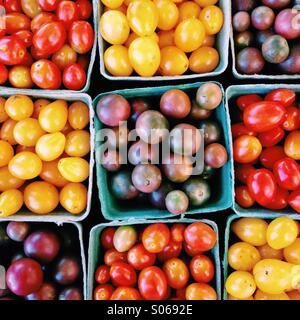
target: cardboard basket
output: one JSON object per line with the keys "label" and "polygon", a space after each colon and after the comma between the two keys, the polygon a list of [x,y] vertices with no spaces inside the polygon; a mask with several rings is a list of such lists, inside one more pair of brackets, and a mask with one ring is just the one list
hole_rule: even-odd
{"label": "cardboard basket", "polygon": [[[230,115],[234,112],[235,105],[231,106],[230,107],[231,99],[235,99],[242,95],[249,94],[255,94],[264,95],[268,93],[273,90],[280,88],[287,88],[293,90],[299,94],[300,92],[300,85],[288,84],[280,84],[272,85],[260,84],[258,85],[236,85],[228,87],[226,91],[226,107]],[[233,205],[233,209],[238,215],[245,216],[252,216],[254,215],[264,217],[271,214],[277,213],[282,215],[291,214],[297,214],[291,207],[278,211],[272,210],[256,205],[251,208],[243,208],[238,205],[235,201],[235,191],[234,187],[235,183],[235,178],[233,173],[233,190],[232,195],[233,197],[232,201]],[[231,158],[232,164],[232,169],[234,173],[234,162],[233,157]],[[231,135],[231,150],[233,147],[233,140]]]}
{"label": "cardboard basket", "polygon": [[83,213],[76,215],[69,213],[64,209],[56,210],[49,214],[45,215],[39,215],[28,211],[22,211],[22,210],[15,214],[7,217],[0,218],[0,221],[25,221],[48,222],[55,222],[59,223],[71,221],[80,221],[86,218],[91,208],[91,203],[93,179],[94,155],[94,118],[94,112],[90,96],[84,93],[76,93],[57,91],[28,90],[21,90],[16,89],[7,88],[1,92],[0,89],[0,96],[6,98],[18,94],[24,94],[36,99],[40,98],[44,98],[53,100],[58,99],[65,99],[67,102],[80,101],[84,102],[89,107],[90,117],[90,122],[89,126],[90,134],[90,161],[88,185],[88,192],[87,207]]}
{"label": "cardboard basket", "polygon": [[[104,52],[107,47],[107,44],[99,32],[98,35],[99,52],[100,60],[100,73],[106,78],[110,80],[118,80],[151,81],[165,81],[191,79],[206,77],[211,76],[211,77],[216,76],[222,73],[226,70],[228,65],[229,47],[230,21],[230,1],[226,0],[219,0],[219,6],[222,10],[224,14],[224,23],[223,27],[217,36],[216,41],[216,48],[219,52],[220,56],[220,60],[219,64],[215,70],[211,72],[199,74],[187,74],[179,76],[161,76],[143,77],[135,75],[127,77],[112,76],[106,69],[104,63]],[[104,7],[100,0],[93,0],[94,12],[94,21],[98,21],[99,24],[100,18],[103,12]],[[98,24],[97,30],[100,28]]]}
{"label": "cardboard basket", "polygon": [[[108,175],[106,170],[100,165],[100,152],[97,152],[101,146],[101,142],[95,141],[97,182],[102,211],[103,216],[108,220],[125,220],[130,218],[145,219],[175,217],[166,210],[161,210],[154,208],[141,208],[126,207],[117,200],[111,193],[109,189]],[[217,191],[213,199],[199,208],[193,208],[188,210],[185,214],[195,214],[222,211],[228,208],[232,205],[232,161],[228,161],[220,170],[217,175],[219,182],[216,186]],[[174,86],[169,86],[120,90],[98,95],[93,102],[95,109],[100,98],[111,93],[118,94],[127,99],[132,98],[143,97],[147,98],[154,97],[159,97],[165,92],[171,89],[178,89],[183,90],[189,94],[191,93],[195,94],[197,89],[202,83],[189,84]],[[227,150],[230,160],[232,157],[232,153],[230,145],[230,123],[228,113],[226,109],[224,101],[221,104],[215,111],[215,116],[222,128],[224,138],[223,142]],[[97,132],[103,127],[95,113],[95,122],[96,140],[97,138]],[[221,88],[221,84],[217,83]]]}
{"label": "cardboard basket", "polygon": [[90,234],[88,254],[88,269],[87,288],[86,292],[87,300],[93,300],[93,292],[95,285],[94,275],[97,267],[101,264],[100,257],[102,249],[100,241],[99,241],[101,233],[105,228],[110,227],[116,227],[124,225],[146,225],[156,223],[169,223],[167,224],[180,223],[191,224],[191,223],[200,221],[207,224],[211,226],[216,233],[218,239],[216,244],[211,251],[211,255],[215,266],[215,270],[214,287],[218,295],[218,299],[221,300],[221,266],[219,252],[219,239],[218,228],[215,222],[208,220],[199,220],[189,219],[183,218],[185,219],[175,220],[171,219],[165,220],[135,220],[124,222],[113,222],[105,224],[100,224],[92,228]]}

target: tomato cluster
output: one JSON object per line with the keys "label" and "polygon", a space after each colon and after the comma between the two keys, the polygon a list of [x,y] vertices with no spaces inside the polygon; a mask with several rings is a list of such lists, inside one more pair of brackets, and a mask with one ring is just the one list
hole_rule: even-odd
{"label": "tomato cluster", "polygon": [[83,182],[89,177],[89,163],[85,158],[89,156],[90,148],[90,133],[85,129],[89,123],[89,110],[87,105],[80,101],[69,104],[63,100],[50,101],[46,99],[38,99],[34,102],[29,96],[21,95],[15,95],[5,99],[0,97],[0,217],[10,216],[18,212],[24,204],[31,212],[38,214],[47,214],[55,210],[59,203],[70,213],[77,214],[83,212],[87,204],[87,190]]}
{"label": "tomato cluster", "polygon": [[90,61],[88,55],[94,43],[94,32],[92,26],[87,20],[92,16],[92,5],[89,0],[78,0],[74,1],[64,0],[3,0],[3,5],[6,13],[2,19],[5,28],[0,30],[0,84],[4,85],[8,82],[15,88],[31,88],[35,85],[40,88],[49,90],[61,88],[62,83],[65,88],[72,90],[80,90],[86,85],[86,71]]}
{"label": "tomato cluster", "polygon": [[286,216],[282,216],[269,222],[258,218],[242,218],[233,222],[231,230],[239,240],[235,242],[229,247],[228,254],[228,263],[232,270],[228,276],[225,285],[228,295],[228,300],[300,300],[299,281],[300,247],[299,226],[298,222]]}
{"label": "tomato cluster", "polygon": [[204,73],[213,71],[219,64],[219,52],[214,48],[216,36],[222,28],[224,19],[222,10],[216,5],[219,0],[196,0],[192,1],[178,0],[139,0],[135,1],[129,0],[102,0],[104,11],[100,19],[100,32],[102,37],[109,45],[104,54],[104,63],[107,70],[112,76],[130,76],[135,71],[139,76],[150,77],[155,75],[168,76],[178,76],[186,73],[188,69],[193,73]]}
{"label": "tomato cluster", "polygon": [[104,264],[97,267],[95,274],[96,287],[94,293],[94,300],[175,300],[214,300],[218,298],[215,290],[209,283],[213,282],[215,274],[214,263],[207,253],[215,246],[217,240],[215,231],[207,224],[200,222],[195,222],[188,225],[180,223],[170,226],[163,223],[157,223],[146,226],[124,226],[107,228],[102,231],[100,239],[104,254],[103,259]]}
{"label": "tomato cluster", "polygon": [[253,94],[241,96],[237,99],[236,103],[239,109],[239,122],[232,125],[233,147],[235,165],[235,172],[237,184],[235,190],[236,202],[241,206],[247,208],[251,207],[256,203],[266,208],[273,210],[281,210],[285,208],[289,205],[296,211],[300,213],[300,169],[298,161],[300,160],[300,115],[295,92],[289,89],[282,88],[269,92],[263,99],[260,95]]}

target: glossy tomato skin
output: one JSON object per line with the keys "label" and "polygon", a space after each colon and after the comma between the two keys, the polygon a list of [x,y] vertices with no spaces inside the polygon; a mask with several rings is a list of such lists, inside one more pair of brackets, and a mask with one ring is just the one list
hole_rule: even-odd
{"label": "glossy tomato skin", "polygon": [[60,87],[61,83],[61,74],[59,69],[53,62],[46,59],[42,59],[37,61],[31,66],[31,77],[34,83],[39,87],[43,89],[54,90],[52,89],[57,89]]}
{"label": "glossy tomato skin", "polygon": [[94,32],[92,27],[88,22],[84,21],[76,21],[71,24],[69,31],[69,43],[72,48],[78,53],[80,54],[84,54],[88,52],[92,48],[94,40]]}
{"label": "glossy tomato skin", "polygon": [[0,2],[1,5],[3,5],[6,11],[6,13],[18,12],[22,12],[22,9],[21,4],[19,0],[4,0],[3,3]]}
{"label": "glossy tomato skin", "polygon": [[300,189],[294,191],[289,195],[288,200],[288,204],[298,213],[300,213]]}
{"label": "glossy tomato skin", "polygon": [[274,146],[266,148],[262,151],[262,152],[260,156],[260,162],[263,166],[264,167],[270,170],[273,170],[274,164],[278,161],[286,157],[284,150],[282,146]]}
{"label": "glossy tomato skin", "polygon": [[104,284],[102,285],[98,285],[94,290],[94,300],[110,300],[111,297],[114,291],[114,289],[112,285],[108,284]]}
{"label": "glossy tomato skin", "polygon": [[239,186],[235,188],[235,199],[238,204],[242,207],[245,208],[249,208],[253,206],[255,202],[255,201],[252,197],[247,186]]}
{"label": "glossy tomato skin", "polygon": [[13,34],[16,37],[24,42],[27,48],[31,46],[32,44],[32,39],[33,35],[31,31],[27,30],[21,30]]}
{"label": "glossy tomato skin", "polygon": [[80,19],[87,20],[89,19],[92,13],[93,9],[91,2],[88,0],[78,0],[75,2],[79,10]]}
{"label": "glossy tomato skin", "polygon": [[56,14],[58,18],[59,21],[63,22],[67,30],[69,28],[72,23],[73,22],[79,19],[79,15],[80,15],[79,9],[75,2],[71,1],[64,1],[66,0],[59,2],[58,6],[56,10]]}
{"label": "glossy tomato skin", "polygon": [[5,36],[1,38],[0,39],[0,63],[2,63],[6,65],[13,65],[22,64],[24,57],[25,59],[26,53],[26,48],[25,43],[21,40],[15,37],[11,36]]}
{"label": "glossy tomato skin", "polygon": [[247,180],[247,184],[251,195],[255,200],[258,203],[263,206],[267,205],[273,200],[276,195],[277,189],[276,182],[274,176],[272,172],[266,169],[258,169],[249,175]]}
{"label": "glossy tomato skin", "polygon": [[165,274],[160,268],[156,266],[152,266],[142,270],[139,276],[138,280],[138,284],[139,290],[143,298],[147,300],[163,300],[167,296],[168,290],[167,280]]}
{"label": "glossy tomato skin", "polygon": [[148,252],[144,247],[143,244],[137,244],[129,250],[127,256],[128,263],[132,266],[137,270],[143,270],[143,269],[151,266],[155,264],[156,258],[156,254]]}
{"label": "glossy tomato skin", "polygon": [[255,170],[254,166],[249,164],[245,164],[247,165],[236,165],[235,168],[235,179],[241,183],[243,184],[247,184],[247,179],[250,173],[254,172]]}
{"label": "glossy tomato skin", "polygon": [[38,0],[39,6],[45,11],[54,11],[57,7],[60,1],[61,0]]}
{"label": "glossy tomato skin", "polygon": [[295,160],[300,160],[300,130],[297,130],[290,132],[286,138],[284,144],[284,150],[286,155],[291,158]]}
{"label": "glossy tomato skin", "polygon": [[246,135],[252,136],[256,136],[257,134],[256,132],[248,128],[242,123],[236,123],[231,126],[231,128],[233,139],[235,139],[241,136]]}
{"label": "glossy tomato skin", "polygon": [[293,106],[290,106],[286,107],[286,119],[282,125],[282,128],[287,131],[291,131],[299,129],[300,125],[300,116],[299,109]]}
{"label": "glossy tomato skin", "polygon": [[110,279],[110,267],[106,265],[100,265],[96,270],[95,274],[95,278],[96,282],[100,284],[104,284],[108,282]]}
{"label": "glossy tomato skin", "polygon": [[34,17],[31,22],[31,31],[34,33],[38,31],[44,24],[51,22],[57,21],[57,18],[55,14],[48,12],[41,12],[41,13]]}
{"label": "glossy tomato skin", "polygon": [[8,71],[6,67],[4,67],[6,66],[0,63],[0,85],[4,84],[7,81],[8,77]]}
{"label": "glossy tomato skin", "polygon": [[190,262],[190,268],[191,274],[196,282],[203,283],[209,283],[214,277],[215,272],[214,265],[212,261],[208,256],[203,255],[199,255],[194,257],[193,258]]}
{"label": "glossy tomato skin", "polygon": [[5,25],[6,29],[5,30],[7,34],[12,34],[21,30],[30,30],[30,20],[25,14],[21,13],[7,13],[5,17]]}
{"label": "glossy tomato skin", "polygon": [[125,286],[130,287],[135,285],[137,280],[137,277],[136,272],[132,266],[128,264],[121,261],[120,261],[113,263],[110,269],[110,276],[112,280],[112,283],[116,286]]}
{"label": "glossy tomato skin", "polygon": [[180,259],[176,258],[173,258],[166,261],[163,266],[163,270],[166,276],[168,285],[172,288],[175,289],[180,289],[185,287],[188,282],[189,278],[189,270],[185,263]]}
{"label": "glossy tomato skin", "polygon": [[243,119],[246,126],[253,130],[257,132],[265,132],[273,129],[280,125],[284,122],[285,118],[285,108],[280,103],[271,101],[263,101],[255,103],[250,105],[244,110]]}
{"label": "glossy tomato skin", "polygon": [[105,249],[109,249],[113,248],[113,241],[114,235],[116,231],[116,229],[112,227],[111,227],[104,229],[105,230],[101,233],[100,240],[101,244]]}
{"label": "glossy tomato skin", "polygon": [[278,102],[285,107],[287,107],[291,105],[295,102],[296,98],[296,95],[294,91],[289,89],[284,88],[280,88],[270,92],[270,93],[266,95],[265,100],[267,101],[271,101]]}
{"label": "glossy tomato skin", "polygon": [[276,182],[278,183],[281,188],[288,190],[296,190],[300,185],[300,168],[297,162],[290,158],[286,157],[274,163],[274,167],[273,170]]}
{"label": "glossy tomato skin", "polygon": [[162,223],[156,223],[158,224],[154,224],[147,226],[142,235],[142,242],[146,250],[153,253],[157,253],[162,252],[165,246],[169,243],[170,239],[170,231],[167,225],[166,225]]}
{"label": "glossy tomato skin", "polygon": [[112,264],[119,261],[126,262],[127,262],[127,255],[124,251],[123,253],[117,251],[116,249],[112,248],[108,250],[107,250],[104,255],[104,263],[109,266],[112,266]]}
{"label": "glossy tomato skin", "polygon": [[71,90],[79,90],[83,88],[86,82],[87,77],[86,74],[85,70],[78,64],[69,64],[65,69],[64,68],[62,80],[65,87]]}
{"label": "glossy tomato skin", "polygon": [[251,94],[247,95],[244,95],[239,97],[236,102],[239,109],[243,111],[246,107],[254,103],[259,102],[263,100],[259,95],[255,94]]}
{"label": "glossy tomato skin", "polygon": [[271,147],[277,145],[284,137],[285,133],[283,129],[279,126],[269,131],[264,132],[259,134],[258,137],[258,138],[260,142],[263,147]]}
{"label": "glossy tomato skin", "polygon": [[176,242],[172,240],[169,241],[169,242],[164,248],[162,252],[158,253],[157,258],[158,256],[159,261],[164,262],[172,258],[176,258],[180,255],[182,248],[182,243],[180,242]]}
{"label": "glossy tomato skin", "polygon": [[281,210],[287,207],[288,205],[289,192],[287,190],[280,187],[278,187],[277,190],[276,195],[272,201],[267,205],[266,204],[266,208],[273,210]]}
{"label": "glossy tomato skin", "polygon": [[186,227],[184,224],[177,223],[172,226],[170,232],[171,230],[171,237],[173,241],[178,242],[183,242],[184,240],[184,231]]}
{"label": "glossy tomato skin", "polygon": [[234,160],[239,163],[244,164],[249,164],[257,160],[261,154],[262,148],[260,141],[256,137],[248,135],[243,135],[236,139],[233,144],[233,150]]}
{"label": "glossy tomato skin", "polygon": [[142,300],[141,296],[137,289],[129,287],[118,287],[113,293],[110,298],[110,300]]}

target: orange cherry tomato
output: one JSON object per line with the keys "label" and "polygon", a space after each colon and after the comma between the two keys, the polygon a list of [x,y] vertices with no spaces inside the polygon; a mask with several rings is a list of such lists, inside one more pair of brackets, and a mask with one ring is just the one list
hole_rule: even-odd
{"label": "orange cherry tomato", "polygon": [[187,19],[192,18],[199,18],[199,17],[201,10],[200,6],[195,2],[193,1],[185,1],[187,2],[180,3],[178,7],[179,9],[179,20],[180,22]]}
{"label": "orange cherry tomato", "polygon": [[218,51],[212,47],[208,47],[202,46],[193,52],[189,58],[189,66],[191,70],[192,71],[196,73],[204,73],[213,71],[218,65],[220,60]]}
{"label": "orange cherry tomato", "polygon": [[85,186],[83,184],[79,183],[70,183],[63,187],[63,188],[60,193],[60,204],[69,212],[73,214],[78,214],[82,212],[86,209],[87,203],[87,190]]}
{"label": "orange cherry tomato", "polygon": [[101,284],[103,285],[98,285],[94,290],[94,300],[110,300],[112,295],[114,291],[114,289],[112,285],[108,284]]}
{"label": "orange cherry tomato", "polygon": [[7,166],[11,159],[13,158],[14,154],[14,150],[12,146],[6,141],[2,140],[0,140],[0,167]]}
{"label": "orange cherry tomato", "polygon": [[149,252],[156,253],[162,252],[165,246],[169,243],[170,239],[170,231],[167,225],[160,223],[156,223],[158,224],[152,224],[146,227],[144,231],[143,230],[142,241],[144,246]]}
{"label": "orange cherry tomato", "polygon": [[298,130],[290,133],[286,138],[284,145],[284,151],[287,156],[295,160],[300,160],[300,130]]}
{"label": "orange cherry tomato", "polygon": [[161,49],[168,46],[175,46],[174,35],[174,30],[162,31],[161,29],[157,34],[159,39],[159,43],[158,41],[159,46]]}
{"label": "orange cherry tomato", "polygon": [[180,259],[176,258],[171,258],[165,262],[163,266],[163,270],[166,276],[168,285],[172,288],[176,289],[180,289],[185,287],[188,282],[189,278],[189,270],[185,263]]}
{"label": "orange cherry tomato", "polygon": [[0,192],[2,192],[11,189],[17,189],[21,187],[24,183],[25,181],[16,177],[11,174],[8,168],[8,166],[3,166],[5,167],[0,167]]}
{"label": "orange cherry tomato", "polygon": [[250,163],[258,159],[262,151],[262,147],[260,142],[256,137],[247,135],[243,135],[238,138],[234,141],[233,146],[234,160],[239,163],[245,164]]}
{"label": "orange cherry tomato", "polygon": [[73,49],[67,44],[65,44],[57,51],[53,54],[51,60],[58,66],[61,71],[63,71],[67,65],[71,64],[76,63],[77,59],[77,54],[74,49]]}
{"label": "orange cherry tomato", "polygon": [[30,68],[26,66],[15,66],[9,70],[9,81],[13,87],[18,88],[28,89],[33,87],[34,84],[31,78]]}
{"label": "orange cherry tomato", "polygon": [[235,188],[235,199],[238,204],[242,207],[245,208],[249,208],[253,206],[255,202],[255,201],[252,197],[247,186],[239,186]]}
{"label": "orange cherry tomato", "polygon": [[68,110],[68,121],[73,129],[76,130],[80,130],[85,128],[89,123],[89,110],[88,106],[84,103],[80,101],[71,104]]}
{"label": "orange cherry tomato", "polygon": [[7,120],[9,119],[9,117],[6,112],[5,109],[5,104],[6,100],[4,98],[0,97],[0,123],[2,123]]}
{"label": "orange cherry tomato", "polygon": [[57,159],[53,161],[43,161],[43,165],[42,170],[40,174],[40,177],[45,181],[59,188],[61,188],[65,186],[69,183],[60,173],[58,169],[58,165],[59,159]]}
{"label": "orange cherry tomato", "polygon": [[118,287],[113,293],[110,299],[111,300],[141,300],[141,296],[138,290],[134,288],[128,287]]}
{"label": "orange cherry tomato", "polygon": [[42,98],[41,99],[37,99],[34,103],[34,110],[32,116],[33,118],[38,119],[40,111],[41,110],[43,106],[50,104],[50,100]]}
{"label": "orange cherry tomato", "polygon": [[164,76],[175,76],[184,74],[187,70],[189,66],[189,61],[185,53],[181,50],[174,46],[168,46],[170,47],[165,47],[161,49],[161,59],[160,63],[159,72]]}
{"label": "orange cherry tomato", "polygon": [[201,283],[191,283],[186,289],[186,300],[217,300],[217,295],[216,291],[212,287],[207,284]]}
{"label": "orange cherry tomato", "polygon": [[66,138],[65,151],[69,156],[74,157],[83,157],[87,155],[90,151],[90,133],[84,130],[74,130],[68,134]]}
{"label": "orange cherry tomato", "polygon": [[0,139],[8,142],[9,144],[13,145],[17,144],[16,140],[15,140],[13,132],[14,130],[14,128],[17,122],[16,121],[12,119],[7,119],[2,125],[0,133]]}

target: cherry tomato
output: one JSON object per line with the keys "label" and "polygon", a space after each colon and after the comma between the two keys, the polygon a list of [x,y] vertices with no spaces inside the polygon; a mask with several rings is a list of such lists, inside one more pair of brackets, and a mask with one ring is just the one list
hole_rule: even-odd
{"label": "cherry tomato", "polygon": [[65,44],[59,50],[53,54],[51,59],[60,69],[62,71],[69,65],[75,63],[77,59],[77,54],[69,45]]}
{"label": "cherry tomato", "polygon": [[104,255],[104,263],[109,266],[111,266],[116,262],[122,261],[123,262],[127,262],[127,253],[123,252],[123,253],[117,251],[116,249],[112,248],[108,250],[107,250]]}
{"label": "cherry tomato", "polygon": [[102,265],[98,267],[97,268],[95,274],[95,278],[96,282],[100,284],[104,284],[108,282],[110,279],[110,267],[106,265]]}
{"label": "cherry tomato", "polygon": [[38,0],[40,7],[45,11],[54,11],[57,7],[60,1],[61,0]]}
{"label": "cherry tomato", "polygon": [[279,126],[269,131],[264,132],[259,134],[258,137],[258,138],[260,142],[263,147],[271,147],[277,145],[283,138],[285,134],[284,130],[280,127]]}
{"label": "cherry tomato", "polygon": [[21,13],[9,13],[5,15],[5,30],[7,34],[12,34],[21,30],[30,30],[30,20],[25,14]]}
{"label": "cherry tomato", "polygon": [[250,94],[248,95],[244,95],[239,97],[236,102],[239,109],[243,111],[245,110],[245,108],[254,103],[261,102],[263,99],[259,95],[255,94]]}
{"label": "cherry tomato", "polygon": [[273,147],[269,147],[263,150],[260,156],[260,163],[266,168],[272,171],[275,163],[276,162],[286,157],[284,151],[283,147],[279,146],[271,146]]}
{"label": "cherry tomato", "polygon": [[39,87],[43,89],[51,90],[60,88],[61,82],[61,74],[59,68],[51,61],[44,59],[43,59],[36,61],[31,67],[31,76],[34,83]]}
{"label": "cherry tomato", "polygon": [[31,31],[27,30],[20,30],[13,34],[16,37],[24,42],[27,48],[31,46],[32,45],[32,41],[33,35]]}
{"label": "cherry tomato", "polygon": [[218,33],[221,29],[223,25],[224,21],[224,17],[223,12],[219,7],[214,5],[210,5],[205,7],[201,10],[199,18],[200,20],[203,24],[205,28],[206,34],[210,35],[214,35]]}
{"label": "cherry tomato", "polygon": [[234,160],[239,163],[246,164],[252,163],[252,162],[257,160],[259,157],[262,151],[262,147],[260,142],[256,137],[247,135],[243,135],[238,138],[234,141],[233,146]]}
{"label": "cherry tomato", "polygon": [[283,249],[284,257],[286,261],[293,264],[298,265],[300,264],[300,238],[297,238],[292,244],[287,247],[286,247]]}
{"label": "cherry tomato", "polygon": [[32,19],[33,18],[40,13],[41,13],[42,9],[39,5],[38,2],[38,0],[21,0],[21,6],[23,11],[26,15]]}
{"label": "cherry tomato", "polygon": [[285,189],[289,190],[293,190],[297,189],[300,185],[300,168],[298,164],[295,160],[285,157],[274,164],[273,172],[275,177],[276,182],[280,185],[279,186]]}
{"label": "cherry tomato", "polygon": [[69,106],[68,113],[68,121],[73,129],[75,130],[79,130],[83,129],[88,125],[89,121],[89,110],[88,106],[84,103],[80,101],[78,101],[73,103]]}
{"label": "cherry tomato", "polygon": [[7,13],[17,12],[21,12],[22,10],[21,4],[19,0],[5,0],[0,4],[4,6]]}
{"label": "cherry tomato", "polygon": [[8,165],[8,164],[13,157],[14,155],[14,150],[12,146],[6,141],[0,140],[0,167],[2,167]]}
{"label": "cherry tomato", "polygon": [[193,257],[197,255],[199,255],[203,253],[203,251],[195,247],[189,246],[191,245],[186,244],[186,242],[183,242],[183,244],[184,250],[187,255],[191,257]]}
{"label": "cherry tomato", "polygon": [[31,31],[34,33],[38,31],[44,24],[52,22],[57,21],[57,18],[55,14],[47,12],[41,12],[41,13],[34,17],[31,22]]}
{"label": "cherry tomato", "polygon": [[62,80],[65,87],[71,90],[79,90],[83,88],[86,82],[87,77],[86,74],[85,70],[78,64],[73,63],[64,68]]}
{"label": "cherry tomato", "polygon": [[256,136],[257,134],[256,132],[248,128],[242,123],[236,123],[231,126],[231,130],[233,138],[234,139],[235,139],[241,136],[246,135],[252,136]]}
{"label": "cherry tomato", "polygon": [[255,201],[252,197],[247,186],[237,186],[239,187],[235,187],[235,199],[236,201],[241,207],[248,208],[252,207],[254,205]]}
{"label": "cherry tomato", "polygon": [[110,300],[142,300],[140,294],[137,289],[129,287],[120,287],[116,289],[111,296]]}
{"label": "cherry tomato", "polygon": [[26,48],[25,43],[21,40],[15,37],[11,36],[5,36],[1,38],[0,39],[0,63],[2,63],[6,65],[12,65],[21,64],[26,54]]}
{"label": "cherry tomato", "polygon": [[215,231],[208,225],[204,223],[200,222],[195,222],[191,224],[185,229],[184,236],[186,243],[192,247],[202,251],[207,251],[212,249],[216,243],[217,240]]}
{"label": "cherry tomato", "polygon": [[216,300],[218,299],[216,291],[210,286],[204,283],[191,283],[186,289],[186,300]]}
{"label": "cherry tomato", "polygon": [[185,287],[188,282],[189,278],[189,272],[188,268],[184,262],[180,259],[176,258],[171,258],[165,262],[163,266],[163,270],[167,279],[167,282],[170,287],[174,289],[180,289]]}
{"label": "cherry tomato", "polygon": [[17,189],[21,187],[24,183],[25,181],[22,179],[17,178],[12,175],[8,169],[7,165],[3,167],[0,167],[0,192],[2,192],[11,189]]}
{"label": "cherry tomato", "polygon": [[69,28],[72,23],[73,22],[79,19],[80,12],[79,11],[78,7],[75,2],[67,0],[68,1],[64,0],[60,2],[59,2],[58,6],[56,10],[56,14],[58,18],[59,21],[63,22],[67,30]]}
{"label": "cherry tomato", "polygon": [[89,22],[85,21],[76,21],[71,24],[68,35],[69,44],[76,52],[80,54],[84,54],[91,50],[92,47],[94,42],[94,32],[92,27]]}
{"label": "cherry tomato", "polygon": [[190,262],[190,268],[191,274],[195,281],[201,283],[209,283],[214,277],[215,272],[214,267],[214,265],[212,261],[208,256],[203,255],[199,255],[194,257],[193,258]]}
{"label": "cherry tomato", "polygon": [[83,212],[86,208],[87,206],[87,189],[84,184],[80,183],[68,183],[60,192],[60,203],[64,209],[65,209],[70,213],[75,214],[79,214]]}
{"label": "cherry tomato", "polygon": [[17,122],[16,121],[12,119],[7,119],[2,125],[0,133],[0,139],[8,142],[12,145],[18,144],[17,143],[14,138],[13,131],[15,126]]}
{"label": "cherry tomato", "polygon": [[284,150],[286,155],[291,158],[295,160],[300,160],[300,130],[298,130],[290,133],[286,138],[284,145]]}
{"label": "cherry tomato", "polygon": [[256,289],[256,284],[253,276],[250,272],[242,271],[235,271],[229,275],[226,281],[225,286],[227,292],[234,297],[240,299],[246,299],[252,296],[254,293]]}
{"label": "cherry tomato", "polygon": [[83,20],[88,20],[90,17],[92,13],[93,9],[91,2],[88,0],[78,0],[75,2],[79,10],[79,18]]}
{"label": "cherry tomato", "polygon": [[33,59],[37,60],[44,59],[49,59],[50,57],[50,55],[47,55],[43,54],[37,50],[34,46],[31,46],[30,51],[30,53]]}
{"label": "cherry tomato", "polygon": [[38,119],[40,112],[42,108],[43,107],[49,104],[50,104],[50,100],[41,98],[42,99],[37,99],[34,103],[34,110],[32,116],[33,118]]}
{"label": "cherry tomato", "polygon": [[165,246],[169,243],[170,239],[170,231],[167,225],[166,225],[162,223],[158,223],[156,224],[152,224],[146,227],[146,228],[143,233],[142,237],[142,241],[145,248],[147,250],[152,253],[157,253],[162,252]]}
{"label": "cherry tomato", "polygon": [[271,101],[264,101],[260,102],[254,103],[250,105],[244,110],[243,119],[246,126],[253,130],[257,132],[264,132],[269,131],[277,127],[283,123],[285,119],[285,109],[280,103]]}
{"label": "cherry tomato", "polygon": [[140,274],[139,273],[138,284],[139,290],[143,298],[147,300],[163,300],[166,298],[168,291],[167,279],[163,271],[159,267],[155,266],[151,266],[142,270]]}
{"label": "cherry tomato", "polygon": [[137,277],[136,272],[132,266],[128,264],[121,261],[120,261],[113,263],[110,269],[110,276],[112,280],[112,283],[116,286],[125,286],[130,287],[135,285],[137,280]]}
{"label": "cherry tomato", "polygon": [[284,256],[283,255],[283,250],[281,249],[276,250],[271,247],[266,243],[265,245],[259,246],[257,248],[259,251],[261,258],[262,259],[270,259],[283,260]]}
{"label": "cherry tomato", "polygon": [[43,166],[41,174],[40,172],[40,177],[45,181],[50,183],[59,188],[63,188],[65,186],[69,183],[60,173],[58,169],[58,165],[59,159],[57,159],[53,161],[43,161]]}
{"label": "cherry tomato", "polygon": [[116,231],[116,228],[110,227],[103,230],[100,237],[100,241],[104,249],[109,249],[113,248],[113,241],[114,235]]}
{"label": "cherry tomato", "polygon": [[255,168],[251,165],[236,165],[235,168],[235,179],[241,183],[243,184],[247,184],[247,181],[249,174],[255,171]]}
{"label": "cherry tomato", "polygon": [[173,1],[169,0],[155,0],[154,3],[158,11],[159,16],[158,23],[157,27],[161,30],[170,30],[175,27],[178,21],[179,15],[179,11],[176,5]]}
{"label": "cherry tomato", "polygon": [[23,195],[21,191],[15,189],[11,189],[3,192],[0,196],[0,217],[6,217],[12,215],[16,213],[20,210],[23,205]]}
{"label": "cherry tomato", "polygon": [[265,101],[271,101],[278,102],[285,107],[291,106],[295,101],[296,100],[296,96],[295,92],[289,89],[284,88],[280,88],[275,90],[274,90],[267,94],[265,98]]}
{"label": "cherry tomato", "polygon": [[[51,161],[55,160],[59,157],[61,156],[64,151],[65,143],[65,137],[62,133],[58,132],[50,134],[46,134],[40,137],[36,144],[35,149],[36,152],[40,159],[44,161]],[[64,170],[60,170],[60,163],[62,159],[60,159],[58,164],[58,168],[62,176],[64,176],[61,171],[63,171]],[[72,181],[68,179],[71,182],[81,182],[79,181]]]}
{"label": "cherry tomato", "polygon": [[282,128],[287,131],[291,131],[299,129],[300,125],[300,116],[299,109],[293,106],[290,106],[286,107],[286,119],[282,125]]}
{"label": "cherry tomato", "polygon": [[184,224],[176,223],[177,224],[173,224],[170,231],[171,231],[171,237],[173,241],[178,242],[183,242],[184,240],[184,231],[186,227]]}
{"label": "cherry tomato", "polygon": [[94,300],[110,300],[112,295],[114,291],[114,289],[112,285],[108,284],[104,284],[102,285],[98,285],[94,290]]}
{"label": "cherry tomato", "polygon": [[162,262],[164,262],[172,258],[176,258],[180,255],[182,248],[182,243],[180,242],[176,242],[171,239],[167,245],[164,248],[162,252],[158,253],[157,258]]}
{"label": "cherry tomato", "polygon": [[155,254],[148,251],[144,248],[143,244],[137,244],[129,250],[127,256],[128,263],[133,266],[136,270],[142,270],[153,265],[155,265],[154,264],[156,260],[156,256]]}
{"label": "cherry tomato", "polygon": [[60,159],[58,164],[58,168],[60,172],[64,178],[71,182],[82,182],[86,180],[89,176],[89,162],[86,160],[82,158],[78,157],[67,157],[69,158],[64,158]]}
{"label": "cherry tomato", "polygon": [[294,191],[289,195],[288,200],[289,205],[297,212],[300,213],[300,189]]}
{"label": "cherry tomato", "polygon": [[266,169],[259,169],[249,175],[247,180],[247,184],[251,195],[255,200],[258,203],[263,206],[267,205],[273,200],[276,195],[277,189],[276,182],[274,176],[272,172]]}
{"label": "cherry tomato", "polygon": [[40,137],[45,134],[45,132],[41,127],[38,121],[38,120],[31,118],[27,118],[18,122],[14,128],[14,137],[17,142],[21,145],[29,147],[31,147],[35,146]]}
{"label": "cherry tomato", "polygon": [[0,85],[4,84],[7,81],[8,77],[8,71],[6,67],[4,67],[6,66],[0,63]]}

